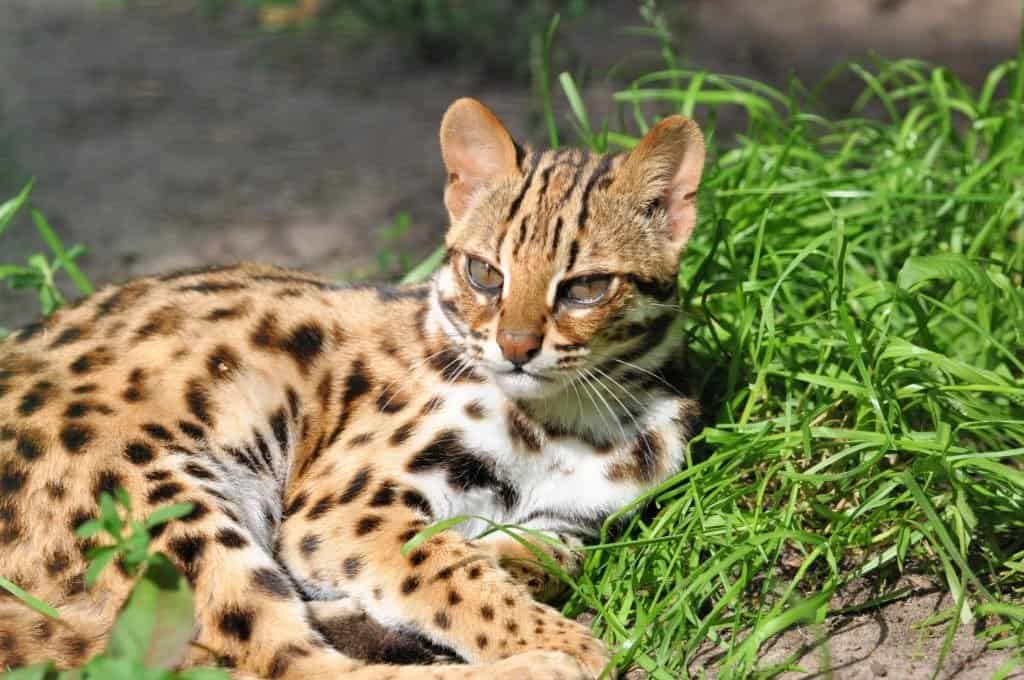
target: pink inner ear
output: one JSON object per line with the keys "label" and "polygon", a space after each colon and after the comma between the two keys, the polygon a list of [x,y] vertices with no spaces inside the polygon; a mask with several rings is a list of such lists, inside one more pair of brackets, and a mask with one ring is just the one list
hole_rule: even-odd
{"label": "pink inner ear", "polygon": [[699,134],[686,140],[686,145],[676,171],[668,184],[666,200],[670,230],[669,239],[671,246],[677,255],[686,245],[696,225],[697,215],[697,191],[702,173],[705,153],[703,142]]}
{"label": "pink inner ear", "polygon": [[515,146],[507,130],[487,108],[475,100],[463,99],[452,104],[442,121],[441,136],[442,155],[448,171],[449,183],[445,193],[445,201],[450,213],[457,217],[466,209],[474,193],[495,183],[516,170]]}

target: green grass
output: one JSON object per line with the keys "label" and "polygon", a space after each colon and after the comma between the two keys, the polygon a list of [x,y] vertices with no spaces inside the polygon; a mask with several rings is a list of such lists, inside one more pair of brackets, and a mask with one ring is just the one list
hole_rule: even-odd
{"label": "green grass", "polygon": [[[1017,650],[1001,673],[1024,660],[1024,235],[1024,46],[1017,59],[995,68],[977,92],[946,71],[918,61],[879,61],[874,68],[850,67],[865,87],[852,117],[831,121],[808,111],[798,98],[740,78],[676,69],[647,75],[615,95],[634,132],[595,132],[567,77],[562,76],[583,142],[596,149],[629,149],[650,123],[650,112],[692,114],[709,132],[709,164],[700,197],[701,222],[680,269],[692,368],[706,411],[706,428],[693,440],[686,469],[635,504],[654,503],[630,521],[625,536],[592,549],[565,612],[597,609],[596,629],[618,652],[618,667],[640,666],[659,679],[684,677],[706,644],[722,654],[716,669],[727,677],[771,676],[788,666],[759,667],[758,650],[771,636],[795,625],[819,622],[837,607],[833,596],[858,576],[885,582],[904,569],[934,574],[947,585],[957,607],[937,618],[949,630],[937,666],[941,666],[956,627],[976,625],[991,647]],[[748,122],[738,139],[715,135],[714,121],[725,106],[741,109]]]}

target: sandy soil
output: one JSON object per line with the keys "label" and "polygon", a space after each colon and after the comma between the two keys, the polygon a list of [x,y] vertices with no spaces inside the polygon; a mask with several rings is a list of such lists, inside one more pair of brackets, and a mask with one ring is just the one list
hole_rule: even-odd
{"label": "sandy soil", "polygon": [[[484,80],[462,69],[411,65],[386,43],[352,51],[327,38],[271,42],[239,19],[212,26],[195,19],[192,0],[134,0],[131,11],[104,10],[101,0],[0,0],[0,196],[9,194],[31,175],[37,177],[36,200],[67,242],[90,246],[82,266],[98,284],[179,266],[257,258],[343,276],[371,268],[383,246],[375,232],[402,211],[410,212],[415,226],[397,248],[414,258],[429,252],[440,239],[444,221],[436,130],[442,111],[454,97],[469,94],[485,100],[523,139],[541,141],[530,91],[524,84]],[[673,6],[684,52],[699,66],[783,82],[790,72],[814,80],[838,61],[871,50],[890,56],[921,56],[949,64],[958,74],[976,82],[991,65],[1012,56],[1021,22],[1017,0],[688,0]],[[938,610],[941,595],[921,585],[920,593],[874,613],[834,620],[826,627],[834,678],[926,677],[941,647],[940,629],[917,630],[913,624]],[[638,22],[631,2],[594,3],[593,18],[565,38],[595,68],[654,59],[652,45],[621,34],[616,28]],[[987,678],[1005,656],[985,653],[969,632],[957,636],[944,677]],[[767,652],[766,663],[806,647],[802,677],[824,677],[819,630],[799,629],[782,636]],[[42,246],[28,228],[3,235],[0,261],[19,261]],[[34,300],[0,291],[0,325],[13,326],[34,316]],[[611,84],[596,78],[587,98],[605,110]],[[826,104],[842,107],[842,97]]]}

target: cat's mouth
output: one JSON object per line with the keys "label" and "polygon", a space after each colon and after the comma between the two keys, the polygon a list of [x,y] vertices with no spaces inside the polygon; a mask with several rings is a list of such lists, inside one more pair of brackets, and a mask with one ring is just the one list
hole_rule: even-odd
{"label": "cat's mouth", "polygon": [[548,397],[557,392],[561,391],[562,387],[553,377],[534,372],[520,367],[499,371],[492,371],[493,376],[500,389],[509,397],[515,399],[534,399]]}
{"label": "cat's mouth", "polygon": [[502,373],[508,375],[525,375],[540,381],[549,382],[553,380],[553,378],[531,371],[527,370],[521,366],[517,366]]}

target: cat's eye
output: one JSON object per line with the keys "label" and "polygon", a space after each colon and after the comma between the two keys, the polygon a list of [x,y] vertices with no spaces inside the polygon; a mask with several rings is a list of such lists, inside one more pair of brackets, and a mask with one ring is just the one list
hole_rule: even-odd
{"label": "cat's eye", "polygon": [[581,305],[595,304],[605,297],[611,287],[612,275],[597,274],[578,277],[565,282],[562,287],[562,298],[568,302]]}
{"label": "cat's eye", "polygon": [[467,265],[467,272],[469,280],[473,286],[482,291],[489,293],[493,293],[499,290],[503,283],[503,275],[494,267],[480,259],[469,257]]}

